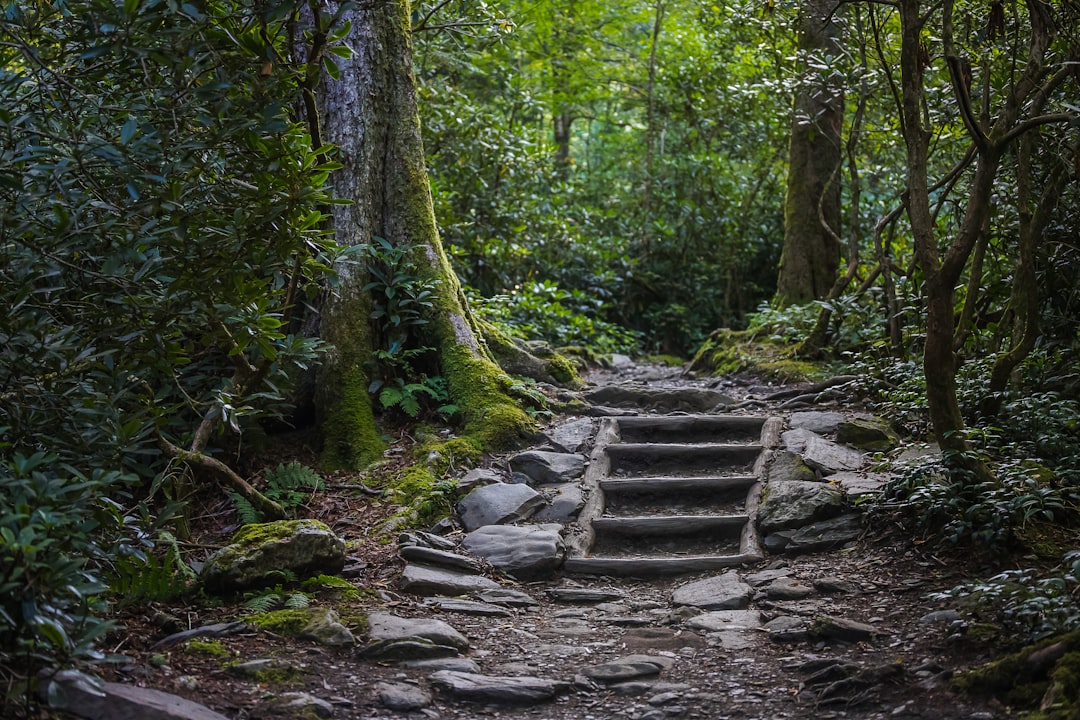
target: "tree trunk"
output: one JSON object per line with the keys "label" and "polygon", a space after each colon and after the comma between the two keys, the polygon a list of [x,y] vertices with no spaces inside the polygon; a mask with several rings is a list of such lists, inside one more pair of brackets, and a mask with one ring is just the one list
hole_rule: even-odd
{"label": "tree trunk", "polygon": [[840,257],[840,183],[841,143],[843,120],[843,89],[840,77],[831,71],[834,59],[839,56],[839,29],[834,20],[837,9],[835,0],[807,0],[802,7],[799,36],[799,56],[803,66],[803,75],[794,100],[785,209],[785,229],[776,298],[783,305],[800,304],[825,297],[834,284]]}
{"label": "tree trunk", "polygon": [[[440,373],[445,377],[451,398],[465,418],[465,429],[482,447],[506,443],[533,426],[529,417],[506,393],[507,378],[491,358],[468,310],[458,280],[450,268],[436,229],[420,131],[409,29],[409,2],[402,0],[373,4],[362,3],[345,12],[342,19],[352,24],[345,42],[353,57],[340,60],[340,78],[325,78],[321,86],[320,109],[324,139],[335,145],[342,168],[332,176],[334,192],[353,204],[333,206],[333,226],[338,243],[349,246],[370,245],[377,236],[407,251],[411,270],[418,278],[435,284],[435,296],[425,324],[411,329],[421,344],[436,348]],[[373,459],[381,448],[369,392],[369,367],[375,349],[370,325],[371,299],[365,292],[366,274],[354,265],[345,263],[337,267],[340,281],[323,308],[321,335],[332,347],[318,379],[317,404],[326,445],[323,454],[328,465],[357,467]]]}

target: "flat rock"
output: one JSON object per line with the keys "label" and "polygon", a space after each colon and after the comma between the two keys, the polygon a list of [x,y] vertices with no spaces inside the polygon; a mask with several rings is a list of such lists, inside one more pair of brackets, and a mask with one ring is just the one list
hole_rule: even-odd
{"label": "flat rock", "polygon": [[436,549],[444,551],[452,551],[456,548],[456,544],[452,539],[440,536],[430,532],[418,531],[412,531],[403,533],[398,536],[398,542],[399,546],[416,546]]}
{"label": "flat rock", "polygon": [[433,566],[462,570],[475,574],[480,571],[480,565],[475,559],[444,550],[415,545],[406,545],[399,548],[399,555],[407,561]]}
{"label": "flat rock", "polygon": [[723,649],[730,651],[740,651],[750,649],[756,645],[756,640],[755,636],[752,632],[744,630],[733,630],[731,631],[719,631],[710,633],[709,638],[714,642],[718,642]]}
{"label": "flat rock", "polygon": [[798,481],[771,481],[767,484],[764,498],[758,510],[758,524],[764,532],[795,528],[839,514],[843,508],[843,495],[839,489],[826,483]]}
{"label": "flat rock", "polygon": [[480,601],[500,605],[504,605],[510,607],[531,607],[539,605],[538,601],[530,595],[522,591],[509,588],[497,587],[472,594],[474,598]]}
{"label": "flat rock", "polygon": [[815,618],[812,630],[813,634],[818,637],[846,642],[857,642],[872,639],[873,637],[887,634],[876,627],[868,624],[833,616],[822,615]]}
{"label": "flat rock", "polygon": [[424,596],[444,595],[449,596],[464,595],[499,588],[499,583],[483,576],[446,569],[410,563],[404,568],[398,585],[403,591]]}
{"label": "flat rock", "polygon": [[547,591],[547,595],[555,602],[571,604],[584,604],[601,603],[621,600],[625,599],[625,594],[620,591],[586,588],[563,587],[565,588],[552,588]]}
{"label": "flat rock", "polygon": [[528,518],[545,504],[543,497],[528,485],[500,483],[477,488],[459,502],[457,508],[460,519],[466,530],[474,530],[482,526],[516,522]]}
{"label": "flat rock", "polygon": [[619,683],[657,675],[663,670],[659,665],[651,662],[624,662],[616,661],[588,667],[583,669],[582,673],[591,680],[605,684]]}
{"label": "flat rock", "polygon": [[403,661],[397,664],[401,668],[434,671],[446,670],[471,673],[478,673],[480,668],[476,661],[469,658],[459,657],[447,657],[443,658],[421,659]]}
{"label": "flat rock", "polygon": [[864,462],[864,455],[861,451],[828,440],[820,437],[815,436],[808,439],[805,448],[802,453],[803,458],[807,465],[827,475],[846,470],[850,471],[859,469]]}
{"label": "flat rock", "polygon": [[500,704],[528,704],[548,700],[569,689],[569,683],[561,681],[526,676],[518,677],[489,676],[444,670],[432,674],[429,679],[431,683],[459,699]]}
{"label": "flat rock", "polygon": [[582,488],[577,482],[560,485],[546,485],[539,488],[550,504],[541,507],[532,518],[535,522],[568,524],[576,518],[585,504],[585,496]]}
{"label": "flat rock", "polygon": [[489,603],[451,598],[430,598],[423,602],[425,606],[437,608],[442,611],[475,616],[503,617],[512,616],[511,612],[502,606]]}
{"label": "flat rock", "polygon": [[769,467],[768,472],[769,482],[786,481],[815,481],[817,477],[815,471],[808,466],[798,454],[787,451],[782,451],[777,453]]}
{"label": "flat rock", "polygon": [[944,610],[934,611],[926,614],[919,618],[919,622],[923,624],[942,624],[951,623],[960,619],[961,615],[958,611],[948,609]]}
{"label": "flat rock", "polygon": [[723,610],[703,613],[687,620],[685,624],[690,628],[712,632],[758,629],[761,625],[760,613],[755,610]]}
{"label": "flat rock", "polygon": [[584,474],[585,460],[583,455],[534,450],[520,453],[510,458],[509,463],[511,470],[521,473],[529,478],[532,484],[559,484],[571,482],[579,478]]}
{"label": "flat rock", "polygon": [[750,573],[744,576],[744,580],[751,585],[756,587],[770,583],[775,580],[782,577],[789,577],[793,574],[792,570],[785,568],[778,568],[774,569],[768,569]]}
{"label": "flat rock", "polygon": [[769,599],[778,600],[796,600],[808,597],[814,593],[813,588],[803,585],[793,578],[787,577],[777,579],[768,585],[766,589],[766,595]]}
{"label": "flat rock", "polygon": [[530,580],[548,577],[560,566],[566,552],[560,534],[562,526],[555,523],[529,526],[484,526],[466,535],[463,544],[467,550],[485,559],[494,566],[519,579]]}
{"label": "flat rock", "polygon": [[323,573],[336,575],[345,565],[345,542],[319,520],[303,519],[245,525],[234,534],[229,544],[212,555],[203,566],[201,580],[209,593],[233,593],[248,589],[268,586],[282,581],[284,572],[300,580]]}
{"label": "flat rock", "polygon": [[762,626],[762,630],[772,639],[781,642],[796,642],[808,639],[810,632],[810,624],[806,619],[798,617],[781,615]]}
{"label": "flat rock", "polygon": [[845,494],[852,499],[881,494],[888,480],[888,476],[880,473],[868,473],[843,471],[830,476],[829,481],[833,484],[838,485]]}
{"label": "flat rock", "polygon": [[825,434],[836,432],[838,426],[844,419],[844,415],[838,412],[828,411],[804,411],[792,413],[789,419],[789,426],[794,429],[804,429],[814,433]]}
{"label": "flat rock", "polygon": [[40,684],[40,692],[43,699],[53,696],[63,697],[66,701],[66,710],[80,717],[92,720],[228,720],[225,716],[195,702],[158,690],[110,682],[98,682],[81,672],[64,669]]}
{"label": "flat rock", "polygon": [[754,595],[751,586],[742,581],[734,571],[729,571],[720,575],[689,583],[676,588],[672,594],[672,604],[690,606],[708,610],[731,610],[746,609]]}
{"label": "flat rock", "polygon": [[398,682],[378,682],[374,688],[381,704],[388,709],[404,712],[408,712],[421,709],[431,705],[432,697],[425,689],[411,684]]}
{"label": "flat rock", "polygon": [[860,591],[859,586],[852,582],[839,577],[829,576],[820,578],[814,580],[813,585],[816,590],[824,594],[852,594]]}
{"label": "flat rock", "polygon": [[858,539],[863,532],[862,515],[857,512],[819,521],[790,532],[784,552],[790,554],[814,552],[835,548]]}
{"label": "flat rock", "polygon": [[377,611],[368,614],[368,637],[373,640],[423,639],[455,647],[460,650],[467,650],[469,646],[467,639],[451,626],[443,621],[433,619],[400,617],[386,612]]}
{"label": "flat rock", "polygon": [[543,433],[545,440],[557,450],[566,453],[580,453],[585,450],[594,430],[594,421],[589,418],[576,418],[566,422],[562,422],[550,428]]}

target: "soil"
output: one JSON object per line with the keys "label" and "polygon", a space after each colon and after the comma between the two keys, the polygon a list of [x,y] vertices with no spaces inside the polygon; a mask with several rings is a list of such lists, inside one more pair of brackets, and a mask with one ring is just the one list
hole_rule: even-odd
{"label": "soil", "polygon": [[[955,586],[980,568],[965,567],[965,557],[940,557],[912,540],[902,529],[879,522],[858,542],[841,550],[804,556],[767,558],[760,566],[738,570],[744,575],[766,569],[787,571],[804,586],[829,578],[840,592],[817,592],[804,600],[774,600],[759,592],[752,605],[765,621],[778,615],[837,616],[874,625],[884,634],[853,643],[812,640],[777,642],[758,629],[727,639],[691,629],[672,615],[672,588],[717,573],[650,580],[568,577],[523,585],[501,577],[502,584],[526,591],[540,602],[536,608],[512,609],[510,618],[472,617],[423,607],[422,598],[401,593],[395,584],[403,565],[394,545],[375,531],[394,509],[380,500],[343,489],[350,479],[338,477],[310,510],[347,540],[350,554],[363,564],[350,579],[365,597],[336,607],[364,639],[358,618],[373,610],[443,619],[469,638],[470,655],[487,675],[530,675],[573,682],[571,690],[552,701],[526,706],[489,706],[461,701],[435,692],[432,705],[408,717],[452,718],[523,717],[556,720],[691,718],[718,720],[725,718],[1009,718],[1007,708],[952,693],[947,682],[949,674],[979,665],[993,658],[994,647],[975,638],[959,623],[921,621],[928,613],[950,607],[927,597]],[[180,645],[157,651],[151,646],[170,631],[241,619],[252,613],[238,602],[158,604],[121,611],[107,651],[129,657],[130,662],[106,668],[106,679],[161,689],[199,702],[234,720],[275,717],[274,699],[286,692],[305,692],[334,705],[334,718],[399,718],[407,715],[383,708],[374,689],[379,681],[414,683],[428,688],[428,672],[361,660],[354,649],[332,649],[266,632],[251,631],[219,639],[229,657],[204,657]],[[675,662],[656,682],[671,684],[628,696],[580,678],[580,669],[634,653],[665,655]],[[229,661],[282,657],[300,672],[291,679],[267,682],[237,677],[224,668]],[[612,604],[567,604],[552,601],[545,591],[557,587],[603,588],[623,593],[627,600]],[[206,552],[226,539],[236,518],[221,508],[209,510],[199,523]],[[644,381],[656,386],[685,384],[673,369],[639,367]],[[768,390],[743,379],[721,387],[739,400]],[[612,376],[596,375],[594,382],[608,382]]]}

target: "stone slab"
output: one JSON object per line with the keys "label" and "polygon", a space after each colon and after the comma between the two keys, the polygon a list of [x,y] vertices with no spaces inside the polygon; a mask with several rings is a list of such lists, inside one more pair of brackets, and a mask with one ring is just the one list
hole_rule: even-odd
{"label": "stone slab", "polygon": [[683,605],[696,607],[706,610],[735,610],[748,608],[753,595],[753,588],[741,580],[733,570],[717,576],[689,583],[676,588],[672,594],[673,605]]}
{"label": "stone slab", "polygon": [[403,571],[398,585],[403,591],[423,596],[444,595],[450,596],[463,595],[488,590],[501,588],[498,583],[486,577],[447,569],[415,564],[408,564]]}
{"label": "stone slab", "polygon": [[457,510],[462,523],[466,529],[471,531],[483,526],[517,522],[528,518],[545,504],[543,497],[528,485],[498,483],[477,488],[458,503]]}

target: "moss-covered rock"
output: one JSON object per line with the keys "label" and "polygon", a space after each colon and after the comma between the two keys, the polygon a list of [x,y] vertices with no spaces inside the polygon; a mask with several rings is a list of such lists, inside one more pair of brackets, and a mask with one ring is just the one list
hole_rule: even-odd
{"label": "moss-covered rock", "polygon": [[207,560],[200,576],[207,591],[212,594],[233,593],[248,589],[271,586],[286,580],[302,579],[318,574],[339,572],[345,564],[345,543],[323,523],[316,520],[305,519],[245,525],[233,537],[230,544],[217,552]]}
{"label": "moss-covered rock", "polygon": [[782,382],[793,382],[810,380],[825,374],[819,365],[796,356],[797,347],[765,336],[758,330],[735,331],[727,329],[721,329],[714,332],[695,354],[689,365],[688,371],[716,376],[733,374],[741,371],[755,372]]}
{"label": "moss-covered rock", "polygon": [[899,445],[900,441],[899,437],[886,420],[875,417],[846,418],[837,425],[837,441],[864,450],[874,452],[886,452]]}

